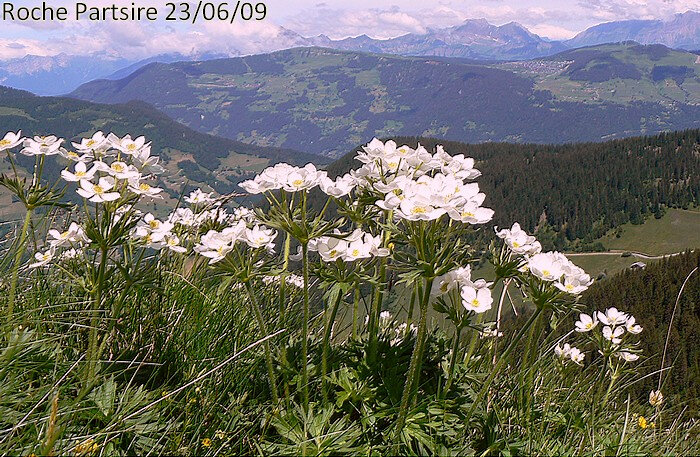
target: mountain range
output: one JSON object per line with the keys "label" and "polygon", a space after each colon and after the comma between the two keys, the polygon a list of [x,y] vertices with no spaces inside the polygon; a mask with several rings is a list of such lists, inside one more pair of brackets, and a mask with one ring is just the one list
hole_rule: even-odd
{"label": "mountain range", "polygon": [[318,48],[299,48],[262,55],[205,61],[149,64],[120,81],[98,80],[83,85],[70,96],[99,103],[122,103],[137,99],[149,103],[174,119],[196,130],[261,146],[276,146],[331,156],[335,156],[376,136],[421,135],[467,142],[500,141],[550,143],[592,141],[700,126],[700,59],[694,54],[661,46],[625,43],[576,49],[538,60],[477,65],[452,59],[382,55]]}
{"label": "mountain range", "polygon": [[[594,26],[565,41],[556,41],[538,36],[516,22],[495,26],[482,19],[468,20],[457,26],[430,30],[423,34],[412,33],[390,39],[381,40],[364,35],[334,41],[326,36],[305,37],[291,30],[279,26],[279,35],[272,50],[305,46],[310,47],[317,46],[343,50],[413,56],[432,56],[455,57],[478,60],[528,60],[552,55],[568,49],[614,42],[635,41],[641,44],[662,44],[672,48],[691,50],[700,50],[700,13],[689,11],[665,21],[655,20],[631,20],[611,22]],[[49,57],[30,56],[0,62],[0,84],[30,91],[40,95],[56,95],[68,93],[83,83],[99,78],[119,79],[151,62],[193,61],[232,56],[213,53],[192,55],[174,54],[162,54],[139,60],[100,54],[81,56],[61,54]]]}

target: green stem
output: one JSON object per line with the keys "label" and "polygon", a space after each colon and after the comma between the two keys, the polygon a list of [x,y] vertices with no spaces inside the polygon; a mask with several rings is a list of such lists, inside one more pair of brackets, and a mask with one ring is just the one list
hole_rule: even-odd
{"label": "green stem", "polygon": [[424,291],[420,306],[420,318],[417,336],[410,362],[407,378],[404,388],[398,417],[394,437],[397,442],[405,424],[413,391],[413,386],[420,374],[422,363],[422,358],[427,327],[427,313],[430,297],[430,292],[432,288],[433,278],[426,278]]}
{"label": "green stem", "polygon": [[457,356],[462,329],[462,327],[456,327],[453,341],[452,352],[448,372],[448,378],[444,387],[443,398],[446,396],[452,384],[454,377],[454,369],[456,364]]}
{"label": "green stem", "polygon": [[330,313],[326,320],[326,326],[323,339],[322,360],[322,374],[321,378],[322,384],[322,392],[324,400],[324,403],[327,403],[327,392],[326,377],[328,370],[328,357],[330,350],[330,336],[340,303],[343,297],[339,290],[330,310]]}
{"label": "green stem", "polygon": [[479,403],[483,400],[496,376],[504,366],[510,354],[521,339],[528,330],[539,317],[543,309],[538,307],[536,310],[521,329],[499,359],[488,378],[487,378],[478,394],[467,413],[464,422],[468,424],[470,419]]}
{"label": "green stem", "polygon": [[20,265],[20,263],[26,247],[27,232],[30,224],[32,211],[31,209],[27,209],[19,241],[15,255],[9,292],[7,314],[7,320],[8,326],[12,321],[16,295],[16,290]]}
{"label": "green stem", "polygon": [[[374,291],[374,295],[370,312],[368,329],[369,333],[369,363],[375,362],[378,344],[379,322],[379,318],[381,311],[383,299],[384,286],[386,281],[386,274],[388,259],[387,257],[383,257],[380,264],[377,284]],[[390,238],[390,231],[384,231],[383,238],[382,247],[386,247]]]}
{"label": "green stem", "polygon": [[354,287],[353,309],[352,324],[352,333],[353,339],[357,339],[358,335],[359,306],[360,298],[360,292],[359,281],[356,280]]}
{"label": "green stem", "polygon": [[[273,402],[278,404],[277,385],[272,358],[272,354],[269,340],[266,339],[263,344],[265,351],[268,379],[270,386],[270,390]],[[261,333],[261,337],[265,338],[268,334],[266,324],[250,281],[246,281],[245,286],[259,329]]]}
{"label": "green stem", "polygon": [[309,398],[308,391],[308,371],[307,367],[308,359],[308,336],[309,330],[308,326],[309,318],[309,276],[308,253],[308,242],[302,243],[302,256],[303,286],[303,311],[302,334],[302,352],[301,356],[302,372],[302,401],[305,411],[308,411]]}
{"label": "green stem", "polygon": [[98,270],[96,289],[91,311],[89,340],[87,356],[88,366],[88,382],[93,381],[96,370],[97,358],[96,353],[97,349],[98,327],[99,320],[98,318],[100,305],[102,301],[104,284],[104,279],[107,261],[107,248],[101,246],[100,251],[101,255]]}

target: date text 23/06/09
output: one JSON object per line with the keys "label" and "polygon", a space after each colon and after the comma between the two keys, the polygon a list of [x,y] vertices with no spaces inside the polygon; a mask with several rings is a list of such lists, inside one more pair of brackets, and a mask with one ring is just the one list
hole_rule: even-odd
{"label": "date text 23/06/09", "polygon": [[44,1],[35,6],[18,6],[11,2],[2,2],[2,21],[66,21],[70,20],[109,21],[155,21],[162,18],[167,21],[179,21],[196,22],[201,20],[208,21],[225,21],[233,23],[237,19],[246,21],[253,20],[263,20],[267,14],[267,8],[264,2],[252,3],[238,0],[234,2],[212,2],[200,0],[196,3],[182,2],[178,3],[170,2],[164,3],[161,11],[155,6],[143,6],[132,2],[129,6],[109,5],[91,6],[82,2],[78,2],[72,7],[51,5]]}

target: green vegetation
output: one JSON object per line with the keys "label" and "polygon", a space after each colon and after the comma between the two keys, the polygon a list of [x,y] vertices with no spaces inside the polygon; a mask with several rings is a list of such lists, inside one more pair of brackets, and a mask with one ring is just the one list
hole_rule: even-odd
{"label": "green vegetation", "polygon": [[544,60],[492,65],[443,58],[390,56],[316,48],[299,48],[262,55],[207,61],[149,65],[119,82],[103,80],[86,83],[71,94],[78,98],[104,103],[141,100],[151,104],[177,120],[197,130],[264,146],[273,145],[337,157],[357,144],[376,136],[421,135],[474,143],[496,141],[555,143],[591,141],[697,127],[700,116],[700,72],[696,54],[655,46],[616,44],[567,51]]}
{"label": "green vegetation", "polygon": [[[243,185],[252,194],[264,194],[269,206],[255,212],[229,207],[230,199],[196,191],[164,221],[136,211],[138,204],[156,191],[145,183],[153,169],[143,161],[144,148],[131,139],[96,136],[81,149],[101,158],[106,166],[94,170],[96,185],[80,181],[81,205],[72,204],[59,187],[47,187],[43,173],[51,140],[29,142],[26,151],[36,162],[31,181],[7,174],[0,181],[25,208],[24,223],[0,247],[0,454],[119,455],[150,454],[205,455],[370,455],[697,454],[700,450],[695,418],[698,383],[697,308],[700,280],[693,278],[682,296],[675,326],[665,317],[690,268],[700,261],[697,253],[674,258],[658,268],[591,286],[587,275],[559,253],[541,252],[535,240],[514,226],[483,254],[478,234],[492,216],[470,183],[476,175],[471,162],[436,153],[425,163],[414,160],[424,153],[406,148],[400,151],[414,165],[385,171],[377,163],[395,163],[396,149],[374,141],[361,182],[328,181],[326,172],[280,164]],[[493,284],[477,279],[469,267],[485,256],[493,271]],[[309,191],[318,187],[328,196],[322,211],[309,206]],[[403,181],[400,207],[384,209],[398,195],[386,186]],[[427,325],[428,310],[443,317],[443,330]],[[601,323],[587,326],[579,312],[597,311]],[[506,316],[511,294],[517,297],[519,316]],[[339,315],[350,314],[349,332],[338,331]],[[12,134],[0,144],[6,151],[22,143]],[[664,327],[672,329],[667,352],[662,350]],[[389,306],[414,310],[406,315],[386,311]],[[71,176],[64,175],[68,192],[77,192]],[[659,361],[667,368],[657,386]],[[183,168],[197,167],[197,162],[183,160]],[[325,212],[332,200],[338,212]],[[443,166],[455,172],[445,177]],[[299,244],[299,257],[290,255]]]}

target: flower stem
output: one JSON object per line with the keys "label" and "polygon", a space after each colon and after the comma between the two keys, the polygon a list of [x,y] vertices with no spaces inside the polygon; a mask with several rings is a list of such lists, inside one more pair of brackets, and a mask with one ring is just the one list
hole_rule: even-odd
{"label": "flower stem", "polygon": [[92,382],[96,373],[97,355],[97,349],[98,327],[99,321],[98,317],[103,295],[104,283],[108,252],[106,247],[100,247],[100,262],[98,267],[97,282],[91,312],[90,329],[87,355],[88,367],[88,373],[87,378],[88,382]]}
{"label": "flower stem", "polygon": [[360,292],[359,281],[356,281],[354,287],[353,311],[352,322],[352,333],[353,339],[357,339],[358,335],[358,326],[359,312]]}
{"label": "flower stem", "polygon": [[427,327],[427,312],[433,280],[433,278],[426,278],[424,291],[420,306],[420,317],[418,331],[410,363],[406,382],[404,388],[398,417],[396,425],[394,438],[397,442],[406,421],[409,405],[412,399],[413,386],[417,381],[416,377],[419,377],[422,363],[422,358]]}
{"label": "flower stem", "polygon": [[[263,344],[265,350],[268,379],[270,386],[270,390],[273,402],[278,404],[277,385],[273,364],[269,339],[265,339]],[[260,308],[250,281],[245,281],[245,287],[249,297],[252,309],[253,309],[262,338],[266,338],[268,334],[267,328]]]}
{"label": "flower stem", "polygon": [[19,269],[22,257],[26,248],[27,232],[30,224],[32,211],[31,209],[27,209],[20,237],[19,244],[16,251],[14,260],[11,280],[8,300],[7,315],[7,323],[12,322],[13,315],[16,295],[16,290],[18,279]]}
{"label": "flower stem", "polygon": [[455,330],[455,334],[453,340],[452,352],[448,372],[448,378],[445,384],[443,394],[443,398],[446,396],[450,388],[454,378],[454,370],[456,363],[462,329],[463,328],[458,326]]}
{"label": "flower stem", "polygon": [[308,336],[309,330],[308,326],[309,316],[309,276],[308,253],[308,242],[302,243],[302,260],[303,282],[303,310],[302,333],[302,352],[301,356],[302,372],[302,401],[305,411],[308,411],[309,398],[308,389],[308,370],[307,366],[308,360]]}
{"label": "flower stem", "polygon": [[324,403],[327,403],[327,392],[326,377],[328,369],[328,357],[330,350],[330,336],[340,303],[343,297],[339,290],[337,292],[325,324],[326,326],[323,339],[321,376],[322,388],[322,392],[324,399]]}
{"label": "flower stem", "polygon": [[467,413],[464,421],[467,425],[477,406],[484,398],[497,374],[498,374],[505,364],[510,354],[521,339],[528,330],[539,317],[542,312],[542,308],[538,307],[534,313],[516,335],[493,368],[489,376],[482,387]]}

